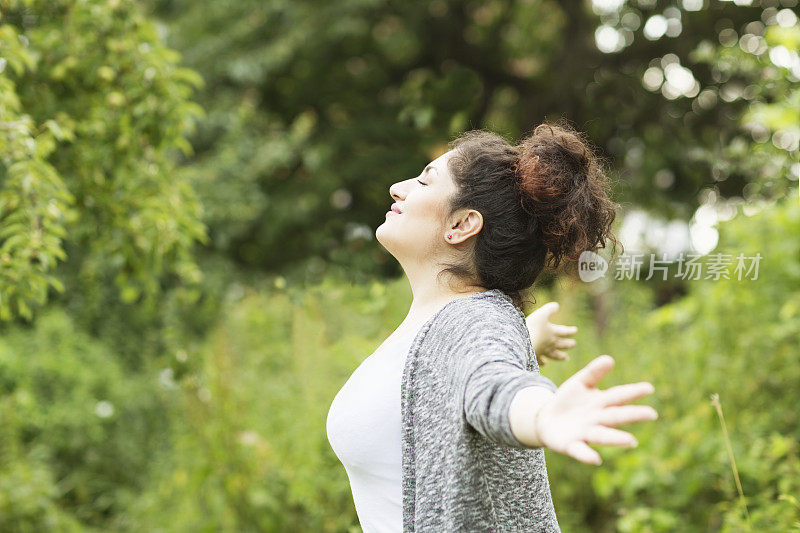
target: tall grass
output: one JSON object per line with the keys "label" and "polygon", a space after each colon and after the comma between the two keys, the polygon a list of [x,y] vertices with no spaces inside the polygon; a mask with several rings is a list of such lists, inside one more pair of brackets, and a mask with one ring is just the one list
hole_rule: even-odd
{"label": "tall grass", "polygon": [[727,449],[729,456],[734,477],[741,502],[747,519],[748,525],[750,525],[750,518],[740,480],[733,450],[730,443],[730,439],[725,422],[721,404],[719,400],[719,395],[715,393],[711,395],[711,402],[716,410],[720,420]]}

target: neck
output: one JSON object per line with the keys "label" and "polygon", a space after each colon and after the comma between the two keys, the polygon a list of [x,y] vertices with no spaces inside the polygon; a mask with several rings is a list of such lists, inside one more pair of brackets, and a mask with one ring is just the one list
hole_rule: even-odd
{"label": "neck", "polygon": [[473,294],[485,291],[484,287],[453,282],[451,286],[440,282],[430,272],[427,276],[411,275],[406,272],[411,287],[413,298],[406,320],[416,320],[409,317],[421,317],[427,319],[449,302]]}

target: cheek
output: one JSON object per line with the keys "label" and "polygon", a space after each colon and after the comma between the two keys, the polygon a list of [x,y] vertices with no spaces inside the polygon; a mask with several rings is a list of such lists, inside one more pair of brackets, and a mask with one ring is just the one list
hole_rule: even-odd
{"label": "cheek", "polygon": [[401,223],[414,227],[414,234],[421,238],[431,236],[437,236],[444,231],[443,215],[445,207],[442,203],[440,191],[431,189],[418,191],[420,195],[414,199],[413,206],[408,206],[408,210],[398,217],[398,222],[404,217],[408,217]]}
{"label": "cheek", "polygon": [[419,235],[420,238],[428,242],[435,240],[444,229],[438,212],[432,207],[421,214],[414,220],[415,230],[415,234]]}
{"label": "cheek", "polygon": [[423,224],[427,227],[432,227],[439,218],[439,206],[431,201],[425,204],[415,205],[413,211],[408,214],[412,215],[408,218],[412,218],[419,224]]}

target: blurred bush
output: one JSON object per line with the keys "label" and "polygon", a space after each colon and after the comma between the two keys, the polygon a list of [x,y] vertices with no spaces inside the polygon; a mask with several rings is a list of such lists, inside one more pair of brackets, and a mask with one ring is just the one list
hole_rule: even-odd
{"label": "blurred bush", "polygon": [[[688,295],[656,309],[641,292],[648,290],[633,282],[616,283],[607,297],[613,320],[600,336],[584,326],[569,363],[548,367],[558,383],[596,355],[609,352],[617,361],[604,386],[644,380],[654,383],[656,393],[644,401],[659,410],[659,421],[631,426],[640,444],[635,450],[607,449],[603,467],[588,468],[548,452],[548,462],[559,519],[568,519],[569,531],[745,531],[785,531],[797,529],[800,511],[796,497],[800,494],[799,427],[795,410],[800,398],[800,366],[796,365],[800,335],[800,219],[800,209],[793,198],[749,216],[741,213],[721,226],[721,241],[713,253],[762,255],[757,279],[731,279],[687,281]],[[749,525],[737,493],[720,421],[709,399],[714,392],[719,394],[750,516]],[[566,301],[565,317],[572,318],[572,308],[588,307],[589,294],[581,288],[553,296]]]}
{"label": "blurred bush", "polygon": [[153,458],[169,447],[166,412],[154,392],[159,383],[147,373],[131,374],[124,370],[113,351],[75,328],[71,319],[61,309],[51,308],[43,312],[33,327],[17,326],[8,329],[0,339],[0,531],[73,531],[106,530],[148,484],[152,474]]}
{"label": "blurred bush", "polygon": [[116,297],[127,303],[144,303],[156,309],[164,290],[160,282],[168,279],[172,285],[197,283],[202,277],[193,257],[194,242],[207,240],[197,197],[187,181],[172,175],[177,154],[192,152],[186,137],[203,110],[190,99],[202,81],[198,74],[179,65],[180,55],[163,45],[153,22],[146,18],[136,3],[111,0],[88,2],[73,0],[3,0],[0,12],[0,260],[0,320],[32,319],[34,309],[47,301],[50,287],[61,293],[82,282],[97,283],[107,277],[116,289]]}
{"label": "blurred bush", "polygon": [[405,284],[346,287],[336,283],[326,283],[308,290],[253,290],[240,287],[229,300],[220,325],[210,334],[208,344],[187,358],[189,367],[180,383],[173,422],[174,452],[159,469],[160,474],[131,512],[131,523],[150,531],[348,531],[357,524],[347,477],[328,444],[325,428],[328,407],[336,392],[363,358],[378,346],[400,320],[409,295]]}

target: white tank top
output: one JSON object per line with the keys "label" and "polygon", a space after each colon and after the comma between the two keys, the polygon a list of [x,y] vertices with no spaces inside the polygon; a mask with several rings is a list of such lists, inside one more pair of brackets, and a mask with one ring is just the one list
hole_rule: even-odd
{"label": "white tank top", "polygon": [[360,364],[333,399],[326,421],[327,436],[332,449],[343,464],[349,479],[356,510],[363,533],[402,533],[402,465],[401,442],[401,385],[404,362],[418,330],[385,342]]}

